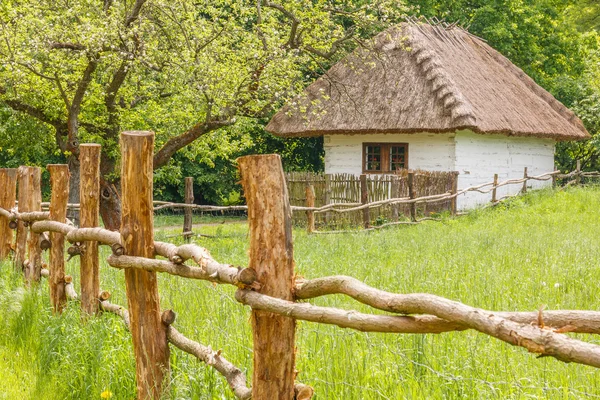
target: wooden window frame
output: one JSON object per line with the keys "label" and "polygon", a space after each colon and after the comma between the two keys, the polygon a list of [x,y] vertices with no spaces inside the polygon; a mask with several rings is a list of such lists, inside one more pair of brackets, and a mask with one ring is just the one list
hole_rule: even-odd
{"label": "wooden window frame", "polygon": [[[387,169],[389,167],[390,155],[392,147],[398,147],[402,146],[405,150],[405,164],[404,168],[407,169],[409,168],[409,143],[375,142],[362,143],[362,174],[392,174],[396,171],[391,171]],[[382,170],[380,171],[366,170],[366,150],[367,146],[381,146],[381,160]]]}

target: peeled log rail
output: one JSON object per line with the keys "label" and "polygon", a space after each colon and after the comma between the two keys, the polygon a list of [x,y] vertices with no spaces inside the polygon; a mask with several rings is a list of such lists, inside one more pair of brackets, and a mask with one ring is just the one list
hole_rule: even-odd
{"label": "peeled log rail", "polygon": [[578,341],[542,328],[511,321],[489,311],[472,307],[434,295],[426,294],[393,294],[370,287],[354,278],[342,276],[336,276],[309,281],[305,281],[296,288],[296,297],[305,299],[330,294],[345,294],[373,307],[403,314],[431,314],[448,321],[461,324],[467,327],[497,338],[513,345],[524,347],[531,352],[553,357],[564,362],[576,362],[600,368],[600,346]]}
{"label": "peeled log rail", "polygon": [[218,283],[247,286],[255,288],[260,287],[256,281],[256,272],[250,268],[239,269],[227,265],[219,264],[219,269],[208,269],[180,264],[173,263],[169,261],[154,259],[148,259],[141,257],[135,257],[123,255],[119,256],[112,255],[108,257],[108,263],[113,267],[123,269],[131,268],[157,272],[163,272],[187,278],[205,280]]}
{"label": "peeled log rail", "polygon": [[[154,268],[153,271],[170,273],[189,278],[207,280],[212,282],[238,285],[242,283],[254,288],[259,282],[250,283],[252,278],[242,277],[246,274],[251,277],[251,270],[247,268],[239,269],[226,264],[220,264],[213,259],[198,246],[192,245],[177,246],[161,242],[155,242],[156,253],[162,256],[182,260],[178,254],[190,258],[194,254],[199,263],[204,264],[206,269],[199,271],[194,267],[171,262],[132,257],[114,256],[109,257],[109,264],[119,268]],[[329,294],[345,294],[367,305],[389,312],[399,312],[394,308],[388,306],[388,296],[404,296],[375,289],[351,277],[337,276],[310,280],[297,280],[294,293],[298,299],[307,299]],[[544,311],[543,316],[546,325],[558,329],[571,325],[573,333],[587,333],[600,334],[600,312],[592,311],[564,310],[560,311]],[[121,242],[114,240],[118,233],[99,228],[77,229],[72,226],[51,221],[40,221],[33,224],[32,229],[37,232],[46,231],[62,232],[76,242],[90,238],[106,244],[112,244]],[[437,333],[467,329],[464,325],[450,322],[443,319],[433,320],[428,316],[423,316],[423,320],[432,330],[422,333]],[[493,312],[497,316],[521,323],[536,323],[538,316],[538,312]],[[410,330],[406,333],[418,333]],[[204,258],[198,258],[201,253]]]}
{"label": "peeled log rail", "polygon": [[226,380],[237,398],[241,400],[247,400],[252,398],[252,389],[246,386],[246,378],[242,371],[221,356],[220,351],[215,351],[208,347],[187,338],[170,325],[167,330],[167,337],[170,343],[171,343],[181,350],[193,355],[201,361],[217,370]]}

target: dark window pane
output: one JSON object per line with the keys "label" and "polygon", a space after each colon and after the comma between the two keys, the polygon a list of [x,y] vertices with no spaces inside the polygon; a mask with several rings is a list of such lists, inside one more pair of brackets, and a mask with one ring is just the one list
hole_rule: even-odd
{"label": "dark window pane", "polygon": [[381,171],[381,146],[365,146],[365,155],[366,163],[365,170],[370,171]]}

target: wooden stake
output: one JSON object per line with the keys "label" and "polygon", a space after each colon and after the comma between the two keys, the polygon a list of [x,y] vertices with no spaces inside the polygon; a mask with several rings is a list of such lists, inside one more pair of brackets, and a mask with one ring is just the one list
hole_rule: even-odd
{"label": "wooden stake", "polygon": [[[29,211],[29,202],[32,183],[31,178],[30,167],[24,166],[20,166],[17,173],[19,212],[25,212]],[[24,272],[24,262],[26,257],[27,239],[27,228],[22,220],[18,220],[17,223],[15,245],[15,252],[14,265],[16,270],[20,272]]]}
{"label": "wooden stake", "polygon": [[[306,197],[306,207],[315,207],[315,193],[313,184],[308,184],[305,191]],[[307,231],[309,234],[315,231],[315,218],[314,211],[306,211],[307,219]]]}
{"label": "wooden stake", "polygon": [[[324,196],[324,204],[326,205],[330,204],[331,200],[331,175],[327,174],[325,174],[324,179],[325,179]],[[330,223],[331,217],[331,213],[327,211],[324,216],[325,223],[326,225]]]}
{"label": "wooden stake", "polygon": [[[29,233],[28,239],[28,229],[22,221],[18,221],[17,226],[16,252],[15,259],[15,267],[23,272],[27,282],[35,281],[39,281],[41,274],[41,250],[38,245],[39,241],[39,234]],[[32,212],[41,210],[41,171],[39,167],[20,167],[18,173],[18,190],[19,212]],[[24,262],[28,256],[27,264]],[[26,257],[27,251],[29,253]]]}
{"label": "wooden stake", "polygon": [[[391,180],[390,197],[393,198],[398,198],[399,196],[399,190],[400,184],[399,186],[398,176],[393,175],[395,176],[391,176]],[[393,204],[391,208],[392,214],[392,219],[395,223],[399,221],[399,205],[397,204]]]}
{"label": "wooden stake", "polygon": [[523,177],[525,180],[523,183],[522,192],[524,195],[527,191],[528,173],[528,168],[526,167],[524,167],[524,173]]}
{"label": "wooden stake", "polygon": [[576,165],[576,176],[575,181],[576,185],[579,185],[581,182],[581,160],[577,160]]}
{"label": "wooden stake", "polygon": [[[183,233],[185,242],[189,244],[192,233],[192,208],[184,208],[184,216]],[[185,180],[185,200],[184,200],[186,204],[193,204],[194,200],[193,185],[193,177],[186,177]]]}
{"label": "wooden stake", "polygon": [[[360,177],[361,200],[361,204],[368,204],[368,195],[367,176],[363,173]],[[367,207],[362,210],[363,220],[363,225],[365,229],[370,228],[370,211],[368,207]]]}
{"label": "wooden stake", "polygon": [[492,204],[495,204],[497,201],[497,190],[498,178],[498,174],[494,174],[493,186],[492,191],[492,201],[491,199]]}
{"label": "wooden stake", "polygon": [[[64,252],[65,238],[63,234],[56,232],[50,232],[50,240],[51,244],[50,251],[49,268],[50,274],[49,281],[51,302],[53,307],[54,312],[61,312],[66,305],[67,299],[65,288],[65,269]],[[62,164],[55,164],[46,166],[50,174],[51,188],[50,219],[62,223],[66,223],[67,206],[69,194],[69,183],[70,177],[68,165]]]}
{"label": "wooden stake", "polygon": [[[416,196],[414,188],[414,177],[415,173],[413,172],[408,172],[407,179],[408,186],[409,192],[409,198],[415,200]],[[412,222],[416,221],[416,203],[412,202],[414,203],[410,203],[410,216]]]}
{"label": "wooden stake", "polygon": [[[17,169],[0,168],[0,207],[1,207],[9,211],[16,205]],[[14,234],[10,227],[8,218],[4,217],[0,217],[0,261],[9,257]]]}
{"label": "wooden stake", "polygon": [[[459,173],[460,172],[456,171],[453,174],[453,179],[451,193],[452,195],[456,195],[458,187],[458,177]],[[457,212],[457,199],[458,198],[454,197],[451,200],[450,209],[452,217],[453,216],[455,216]]]}
{"label": "wooden stake", "polygon": [[[80,226],[83,228],[89,228],[98,227],[99,223],[100,163],[101,146],[97,144],[80,144]],[[98,292],[100,292],[99,275],[99,265],[98,242],[94,241],[86,241],[84,244],[84,250],[80,256],[81,306],[82,311],[89,315],[93,315],[99,312]]]}
{"label": "wooden stake", "polygon": [[[553,174],[552,177],[552,187],[555,188],[557,184],[557,179],[556,174]],[[560,174],[560,171],[559,172]]]}
{"label": "wooden stake", "polygon": [[[257,155],[238,158],[238,163],[244,191],[248,206],[248,217],[250,229],[250,267],[254,268],[262,287],[259,292],[272,297],[293,301],[294,266],[292,236],[292,217],[284,175],[279,155]],[[252,320],[254,351],[254,368],[252,386],[252,398],[259,400],[267,399],[290,400],[294,398],[295,351],[295,319],[261,311],[252,311]]]}
{"label": "wooden stake", "polygon": [[[169,350],[166,334],[166,327],[162,324],[156,272],[129,268],[125,270],[126,286],[131,324],[131,330],[136,362],[137,398],[141,400],[159,399],[163,391],[163,384],[168,383],[169,369]],[[154,258],[153,211],[153,167],[154,133],[134,131],[121,133],[122,169],[121,175],[122,193],[121,241],[127,255]]]}

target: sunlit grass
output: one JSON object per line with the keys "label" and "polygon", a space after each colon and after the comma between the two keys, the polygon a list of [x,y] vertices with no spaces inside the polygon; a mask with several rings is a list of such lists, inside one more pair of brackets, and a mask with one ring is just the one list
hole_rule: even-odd
{"label": "sunlit grass", "polygon": [[[535,310],[544,303],[548,309],[597,309],[600,253],[600,189],[534,192],[503,205],[455,219],[365,233],[308,236],[300,229],[294,231],[294,250],[298,273],[308,278],[338,274],[351,275],[376,287],[399,293],[418,292],[433,293],[479,307],[495,310]],[[472,331],[430,335],[368,334],[300,321],[297,336],[299,380],[315,387],[318,399],[507,399],[542,398],[563,399],[600,397],[600,376],[594,368],[559,362],[550,358],[539,359],[525,351]],[[107,315],[82,323],[75,303],[62,317],[51,316],[45,281],[40,289],[24,291],[20,280],[5,263],[0,280],[0,398],[35,399],[99,399],[103,390],[111,390],[114,399],[132,399],[135,390],[133,357],[129,336],[118,317]],[[251,376],[252,354],[249,309],[234,302],[234,288],[160,274],[161,307],[174,309],[179,315],[174,325],[186,336],[223,351],[223,355]],[[188,355],[172,349],[171,399],[210,399],[233,398],[223,378]],[[248,238],[246,224],[225,224],[202,227],[202,232],[215,237],[197,239],[198,243],[210,249],[215,259],[237,265],[247,265]],[[123,272],[101,265],[101,288],[111,291],[113,301],[126,306]],[[371,309],[339,295],[316,299],[312,303],[367,311]],[[71,261],[67,267],[78,283],[78,261]],[[180,228],[157,232],[157,240],[180,232]],[[584,341],[599,342],[593,335],[579,335]],[[102,247],[101,258],[107,257],[109,249]]]}

